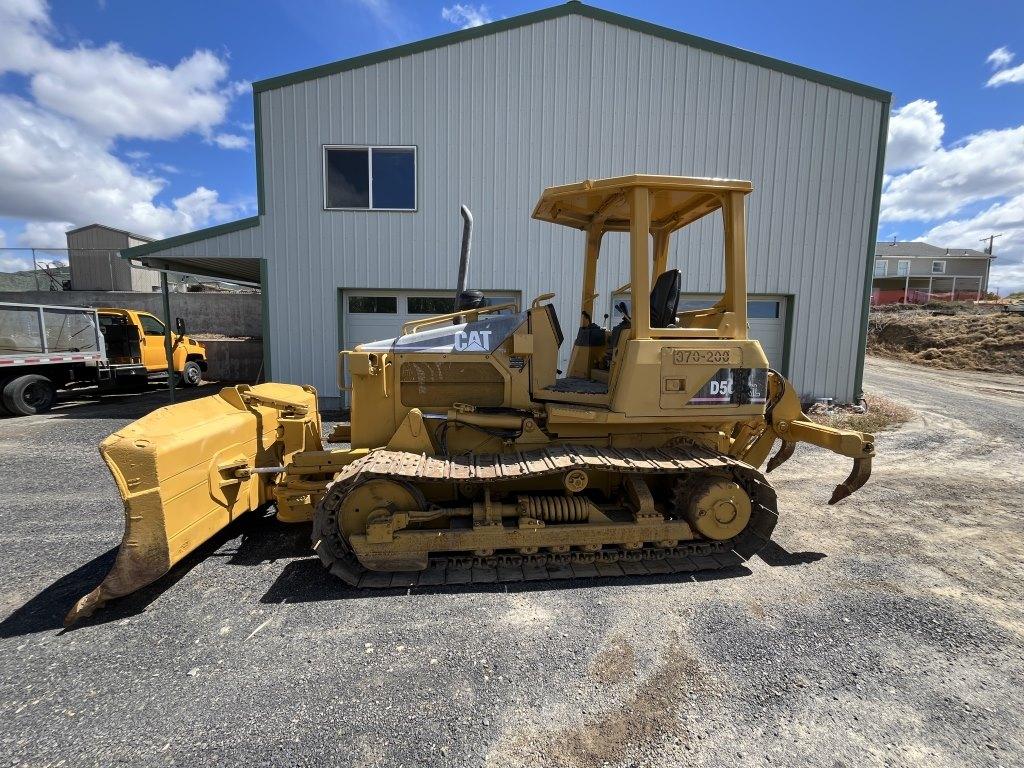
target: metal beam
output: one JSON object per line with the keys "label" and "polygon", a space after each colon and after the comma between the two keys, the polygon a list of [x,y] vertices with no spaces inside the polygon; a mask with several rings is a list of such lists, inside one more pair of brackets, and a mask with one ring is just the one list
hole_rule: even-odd
{"label": "metal beam", "polygon": [[171,326],[171,319],[167,273],[162,271],[160,275],[165,329],[164,342],[167,364],[167,375],[169,399],[171,403],[175,403],[175,375],[173,359],[173,346]]}

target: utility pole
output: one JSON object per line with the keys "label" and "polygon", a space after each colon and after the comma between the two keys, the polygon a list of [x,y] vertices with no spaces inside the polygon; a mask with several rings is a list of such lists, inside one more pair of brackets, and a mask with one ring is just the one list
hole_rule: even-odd
{"label": "utility pole", "polygon": [[994,239],[1003,236],[1002,234],[990,234],[988,237],[980,239],[982,243],[987,241],[988,245],[985,249],[985,253],[989,255],[993,254]]}

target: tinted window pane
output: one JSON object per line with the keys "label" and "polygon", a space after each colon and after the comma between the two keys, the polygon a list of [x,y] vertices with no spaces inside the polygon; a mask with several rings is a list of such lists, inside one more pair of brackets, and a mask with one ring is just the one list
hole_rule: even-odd
{"label": "tinted window pane", "polygon": [[143,331],[146,336],[164,336],[164,324],[150,315],[139,314],[139,321],[143,328]]}
{"label": "tinted window pane", "polygon": [[438,315],[453,313],[455,310],[454,298],[436,297],[429,297],[417,296],[419,297],[408,297],[408,313],[413,314]]}
{"label": "tinted window pane", "polygon": [[375,148],[372,152],[373,178],[373,208],[407,209],[415,209],[415,162],[413,149],[387,149]]}
{"label": "tinted window pane", "polygon": [[369,208],[369,186],[368,149],[327,149],[326,154],[326,203],[328,208]]}
{"label": "tinted window pane", "polygon": [[779,301],[748,301],[748,318],[757,319],[771,319],[779,317]]}
{"label": "tinted window pane", "polygon": [[391,296],[351,296],[349,299],[349,313],[369,313],[373,314],[377,313],[392,314],[397,313],[397,297]]}

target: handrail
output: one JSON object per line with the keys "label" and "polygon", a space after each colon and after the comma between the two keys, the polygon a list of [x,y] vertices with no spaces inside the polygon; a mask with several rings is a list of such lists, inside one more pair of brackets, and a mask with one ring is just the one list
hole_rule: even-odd
{"label": "handrail", "polygon": [[402,325],[400,335],[404,336],[411,332],[417,332],[422,328],[435,325],[461,317],[472,316],[475,321],[481,314],[490,314],[509,309],[519,311],[518,303],[507,303],[498,305],[463,310],[418,320],[408,321]]}
{"label": "handrail", "polygon": [[554,293],[544,293],[536,297],[531,304],[531,308],[535,308],[539,307],[541,302],[554,298],[557,295]]}

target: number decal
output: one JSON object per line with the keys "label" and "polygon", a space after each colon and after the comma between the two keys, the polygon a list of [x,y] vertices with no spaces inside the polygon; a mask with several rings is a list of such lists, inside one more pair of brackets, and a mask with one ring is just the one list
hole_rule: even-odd
{"label": "number decal", "polygon": [[738,361],[733,360],[735,350],[727,349],[709,349],[695,350],[675,349],[673,353],[673,362],[678,365],[695,364],[708,364],[727,365]]}

